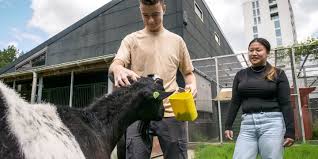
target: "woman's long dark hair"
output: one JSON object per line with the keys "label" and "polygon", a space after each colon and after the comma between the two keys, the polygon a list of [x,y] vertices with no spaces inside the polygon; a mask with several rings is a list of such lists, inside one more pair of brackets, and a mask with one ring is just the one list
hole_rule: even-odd
{"label": "woman's long dark hair", "polygon": [[[277,75],[277,72],[275,67],[271,65],[267,62],[266,67],[265,79],[272,81],[274,80]],[[271,46],[270,44],[266,39],[262,38],[255,38],[249,43],[248,47],[250,47],[251,44],[255,42],[257,42],[264,46],[266,50],[267,54],[270,54]]]}

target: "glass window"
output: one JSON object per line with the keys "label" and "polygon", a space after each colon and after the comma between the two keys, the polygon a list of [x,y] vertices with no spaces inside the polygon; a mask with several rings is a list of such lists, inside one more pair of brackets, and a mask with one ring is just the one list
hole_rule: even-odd
{"label": "glass window", "polygon": [[257,11],[253,10],[253,16],[256,16],[256,12]]}
{"label": "glass window", "polygon": [[260,15],[260,11],[261,10],[257,9],[257,14]]}
{"label": "glass window", "polygon": [[279,29],[275,30],[276,34],[276,37],[280,37],[281,35],[281,31],[282,30]]}
{"label": "glass window", "polygon": [[32,65],[32,67],[40,66],[45,65],[46,55],[44,52],[43,54],[35,58],[31,61]]}
{"label": "glass window", "polygon": [[203,13],[198,4],[195,2],[194,4],[195,8],[194,6],[195,10],[195,12],[203,22]]}
{"label": "glass window", "polygon": [[16,68],[16,70],[26,70],[32,68],[32,65],[30,61],[28,61],[28,62]]}
{"label": "glass window", "polygon": [[275,21],[274,22],[275,28],[280,28],[280,24],[279,20]]}
{"label": "glass window", "polygon": [[271,15],[271,20],[275,20],[279,19],[279,15],[277,14],[273,15]]}
{"label": "glass window", "polygon": [[253,33],[257,33],[258,32],[257,27],[258,26],[253,26]]}
{"label": "glass window", "polygon": [[277,12],[278,11],[277,4],[276,6],[270,7],[270,12]]}
{"label": "glass window", "polygon": [[220,46],[220,39],[219,35],[215,32],[215,33],[214,37],[216,41]]}
{"label": "glass window", "polygon": [[254,25],[258,24],[257,23],[257,20],[255,16],[254,18]]}
{"label": "glass window", "polygon": [[256,1],[256,7],[259,8],[259,1]]}
{"label": "glass window", "polygon": [[280,37],[276,38],[277,42],[277,46],[281,46],[282,44],[282,39],[283,38]]}
{"label": "glass window", "polygon": [[261,21],[261,18],[259,16],[258,18],[258,22],[260,25]]}
{"label": "glass window", "polygon": [[255,2],[252,2],[252,5],[254,9],[255,7]]}
{"label": "glass window", "polygon": [[272,2],[276,2],[276,0],[269,0],[269,4],[274,3]]}
{"label": "glass window", "polygon": [[253,36],[254,38],[258,38],[258,34],[254,34]]}

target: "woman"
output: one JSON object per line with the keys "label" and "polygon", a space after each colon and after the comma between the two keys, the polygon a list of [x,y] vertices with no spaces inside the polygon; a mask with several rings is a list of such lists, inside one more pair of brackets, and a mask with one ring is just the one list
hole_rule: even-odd
{"label": "woman", "polygon": [[290,89],[288,80],[284,71],[272,66],[267,61],[270,51],[270,44],[266,39],[260,38],[256,38],[249,43],[248,50],[249,61],[251,62],[252,66],[238,72],[234,78],[231,104],[225,126],[225,137],[231,140],[233,139],[233,135],[232,126],[240,106],[243,112],[240,132],[236,142],[233,158],[236,159],[255,159],[258,153],[261,155],[262,159],[283,159],[283,147],[287,147],[292,145],[295,137],[293,111],[290,102]]}

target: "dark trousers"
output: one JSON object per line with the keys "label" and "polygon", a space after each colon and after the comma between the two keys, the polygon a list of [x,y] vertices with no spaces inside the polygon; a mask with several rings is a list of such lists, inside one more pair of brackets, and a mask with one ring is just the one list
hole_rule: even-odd
{"label": "dark trousers", "polygon": [[[187,148],[186,127],[186,123],[181,121],[177,121],[173,116],[168,118],[164,118],[160,121],[152,121],[150,124],[150,131],[153,133],[150,133],[158,137],[161,149],[162,149],[163,153],[165,159],[187,159]],[[152,146],[152,141],[149,143],[143,141],[139,132],[138,133],[138,128],[139,120],[128,127],[126,135],[126,159],[149,159],[151,154]],[[153,139],[151,134],[150,139]]]}

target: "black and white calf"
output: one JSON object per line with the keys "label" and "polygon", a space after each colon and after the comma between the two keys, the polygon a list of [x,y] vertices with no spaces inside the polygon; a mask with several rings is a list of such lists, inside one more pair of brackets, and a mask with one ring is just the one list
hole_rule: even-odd
{"label": "black and white calf", "polygon": [[85,109],[78,109],[66,107],[58,107],[51,104],[30,104],[23,100],[17,93],[0,82],[0,158],[3,159],[97,159],[109,159],[111,152],[122,135],[128,126],[137,120],[147,121],[152,120],[161,120],[164,112],[164,108],[161,101],[172,93],[164,92],[163,83],[161,79],[153,79],[153,77],[142,77],[130,86],[121,88],[108,95],[103,96]]}

